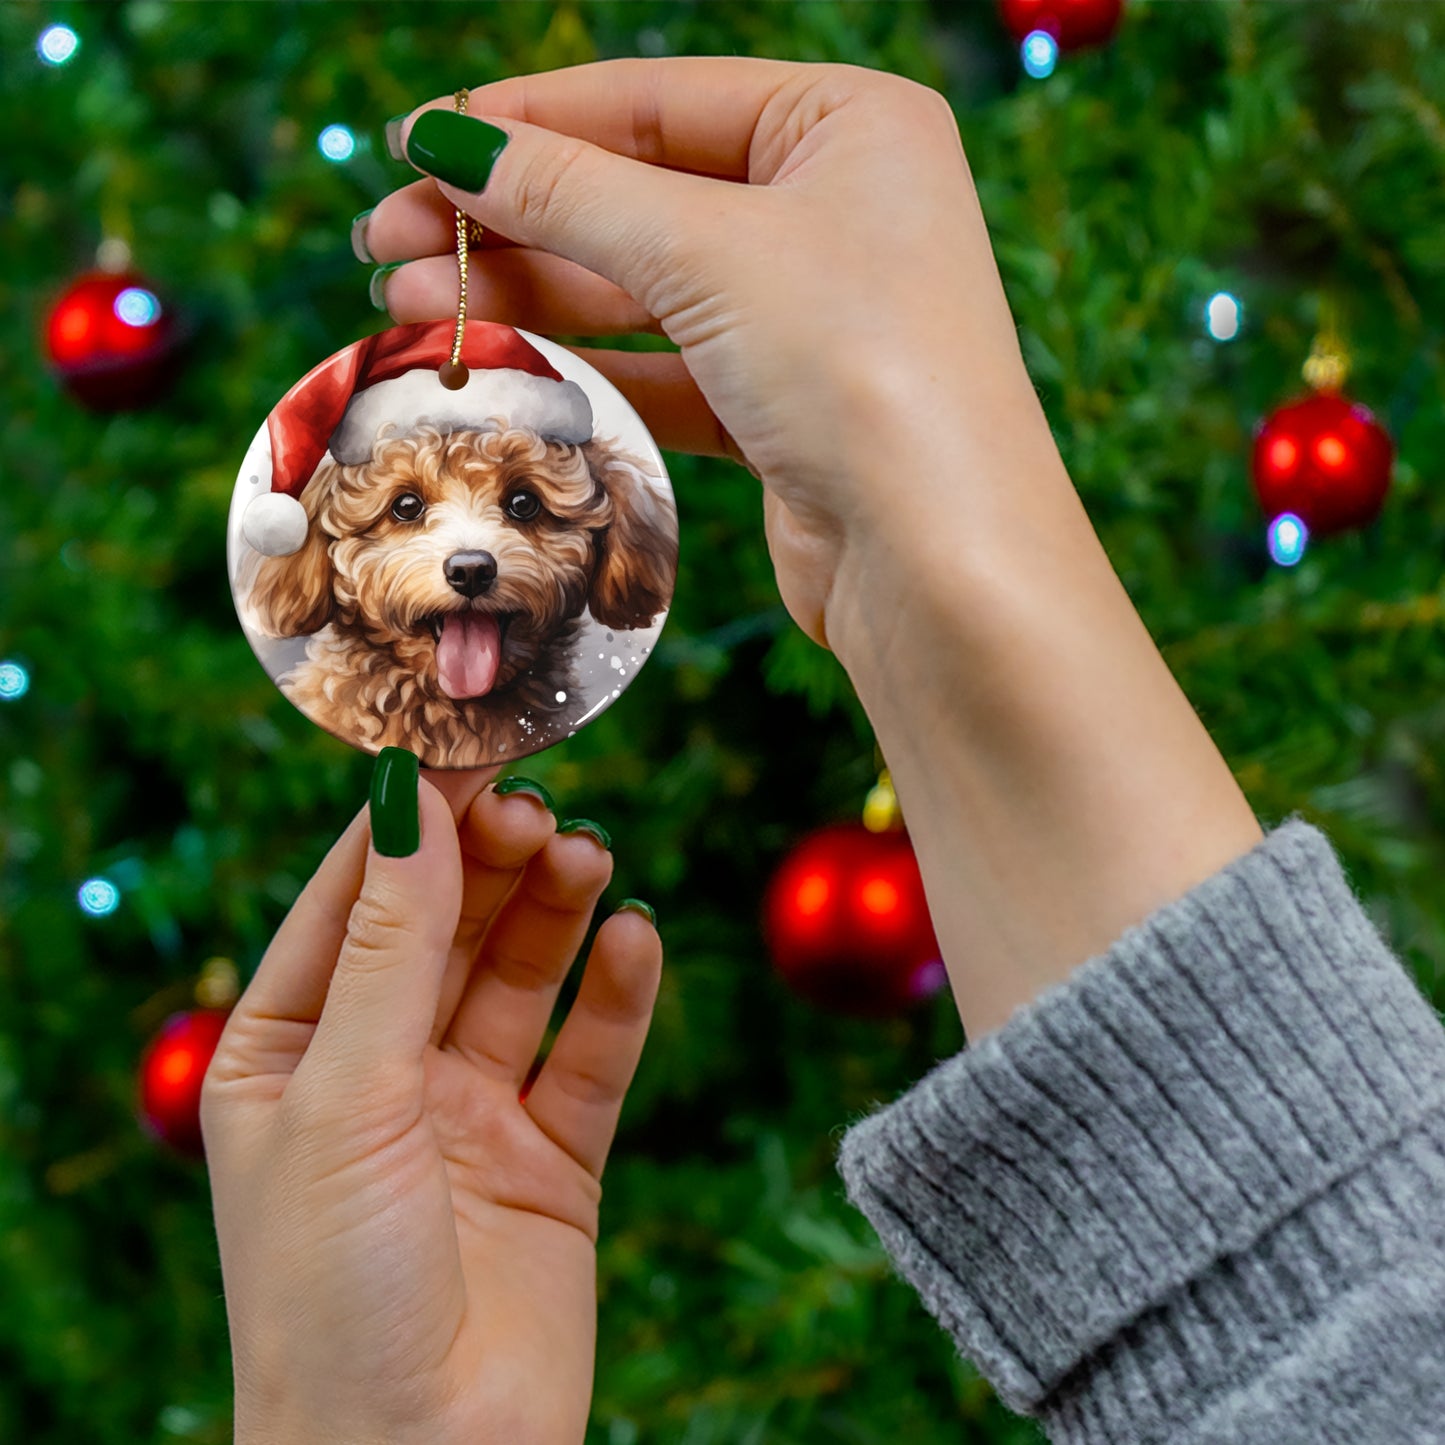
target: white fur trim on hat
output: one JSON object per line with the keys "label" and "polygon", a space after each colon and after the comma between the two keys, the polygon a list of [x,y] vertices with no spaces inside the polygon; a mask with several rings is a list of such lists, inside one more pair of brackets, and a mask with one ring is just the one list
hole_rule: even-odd
{"label": "white fur trim on hat", "polygon": [[571,443],[589,442],[593,433],[592,409],[584,390],[572,380],[558,381],[510,368],[472,369],[465,386],[453,392],[443,387],[434,368],[417,368],[401,376],[377,382],[356,394],[330,441],[330,451],[337,461],[348,466],[369,461],[378,432],[388,423],[394,424],[390,435],[403,436],[425,424],[444,432],[482,427],[495,416],[548,438]]}
{"label": "white fur trim on hat", "polygon": [[267,492],[252,498],[246,507],[242,517],[242,531],[246,541],[252,548],[266,556],[285,556],[297,552],[304,545],[309,527],[304,505],[295,498],[283,492]]}

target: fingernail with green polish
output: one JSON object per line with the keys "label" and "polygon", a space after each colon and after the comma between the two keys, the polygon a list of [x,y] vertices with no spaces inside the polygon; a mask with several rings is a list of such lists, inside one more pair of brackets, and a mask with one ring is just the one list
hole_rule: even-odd
{"label": "fingernail with green polish", "polygon": [[655,910],[643,900],[633,898],[623,899],[617,908],[616,912],[630,911],[638,913],[645,917],[649,923],[655,926],[656,922]]}
{"label": "fingernail with green polish", "polygon": [[354,255],[363,263],[375,265],[376,260],[369,250],[366,232],[368,223],[374,208],[368,208],[356,216],[352,221],[350,233],[350,242]]}
{"label": "fingernail with green polish", "polygon": [[370,815],[373,843],[378,853],[390,857],[406,857],[416,852],[420,841],[418,784],[419,761],[416,755],[403,748],[385,747],[379,754],[373,771],[370,798]]}
{"label": "fingernail with green polish", "polygon": [[386,312],[385,288],[387,277],[405,262],[396,262],[379,266],[372,274],[369,284],[369,297],[374,307],[380,311]]}
{"label": "fingernail with green polish", "polygon": [[501,796],[521,794],[537,798],[550,811],[555,811],[555,803],[553,797],[544,785],[534,780],[521,776],[513,775],[494,783],[493,789],[494,793]]}
{"label": "fingernail with green polish", "polygon": [[610,851],[612,844],[610,836],[606,829],[594,821],[586,819],[571,819],[559,824],[557,830],[559,834],[585,833],[591,836],[605,849]]}
{"label": "fingernail with green polish", "polygon": [[469,192],[481,192],[485,187],[494,165],[510,138],[504,131],[486,122],[450,111],[435,109],[423,112],[413,125],[406,142],[406,158],[418,168],[447,183]]}
{"label": "fingernail with green polish", "polygon": [[393,160],[402,161],[406,159],[402,144],[401,132],[408,113],[388,118],[384,128],[384,136],[387,150]]}

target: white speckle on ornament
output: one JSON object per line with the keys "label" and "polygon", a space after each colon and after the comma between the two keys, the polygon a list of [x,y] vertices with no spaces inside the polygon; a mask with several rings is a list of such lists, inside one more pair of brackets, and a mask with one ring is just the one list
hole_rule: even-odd
{"label": "white speckle on ornament", "polygon": [[56,67],[64,65],[76,54],[80,43],[77,33],[65,24],[54,24],[44,30],[37,41],[36,50],[41,60],[48,65]]}
{"label": "white speckle on ornament", "polygon": [[30,678],[27,669],[21,664],[11,659],[0,663],[0,701],[9,702],[16,701],[25,695],[29,688]]}
{"label": "white speckle on ornament", "polygon": [[1220,291],[1210,298],[1205,309],[1205,324],[1207,332],[1214,340],[1223,342],[1237,337],[1242,324],[1242,307],[1236,298],[1229,293]]}
{"label": "white speckle on ornament", "polygon": [[621,659],[618,655],[613,655],[610,660],[610,666],[615,670],[619,670],[623,668],[623,664]]}
{"label": "white speckle on ornament", "polygon": [[620,695],[620,689],[613,689],[611,694],[612,698],[617,699]]}
{"label": "white speckle on ornament", "polygon": [[317,143],[321,154],[328,160],[334,163],[341,163],[350,159],[356,151],[356,141],[353,133],[348,127],[338,124],[326,126],[319,135]]}
{"label": "white speckle on ornament", "polygon": [[1058,43],[1048,31],[1035,30],[1026,37],[1021,46],[1021,59],[1024,70],[1031,78],[1042,79],[1051,75],[1056,67],[1059,53]]}
{"label": "white speckle on ornament", "polygon": [[558,703],[565,703],[567,699],[567,692],[560,690],[555,693],[555,701]]}
{"label": "white speckle on ornament", "polygon": [[121,895],[119,890],[114,883],[102,877],[95,877],[86,881],[77,892],[77,899],[80,907],[86,914],[96,917],[104,917],[114,912],[119,905]]}
{"label": "white speckle on ornament", "polygon": [[598,656],[598,660],[605,660],[605,653],[599,651]]}
{"label": "white speckle on ornament", "polygon": [[566,734],[569,738],[576,735],[576,730],[572,729]]}

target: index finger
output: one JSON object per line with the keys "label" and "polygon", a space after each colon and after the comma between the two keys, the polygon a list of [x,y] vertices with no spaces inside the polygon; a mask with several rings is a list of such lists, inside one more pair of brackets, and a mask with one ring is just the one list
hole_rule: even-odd
{"label": "index finger", "polygon": [[[748,180],[752,140],[769,103],[791,82],[816,72],[817,66],[750,57],[670,57],[615,59],[505,79],[470,90],[470,113],[515,119],[587,141],[613,153],[669,168],[725,179]],[[417,109],[452,108],[453,101],[446,97]]]}

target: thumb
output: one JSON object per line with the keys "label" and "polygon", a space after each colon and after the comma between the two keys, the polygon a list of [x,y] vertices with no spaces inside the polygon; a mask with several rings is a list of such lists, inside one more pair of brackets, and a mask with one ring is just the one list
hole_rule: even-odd
{"label": "thumb", "polygon": [[462,899],[462,864],[454,819],[447,798],[429,783],[419,780],[417,757],[403,748],[384,748],[377,760],[371,791],[369,844],[361,890],[348,918],[346,933],[303,1067],[358,1082],[390,1069],[418,1064],[433,1029],[447,957],[455,935]]}
{"label": "thumb", "polygon": [[655,166],[610,152],[588,142],[508,117],[490,119],[430,107],[418,113],[402,131],[401,148],[407,161],[436,179],[451,204],[514,241],[573,261],[624,288],[654,316],[676,313],[689,297],[675,294],[717,234],[715,219],[723,202],[735,208],[746,188]]}

